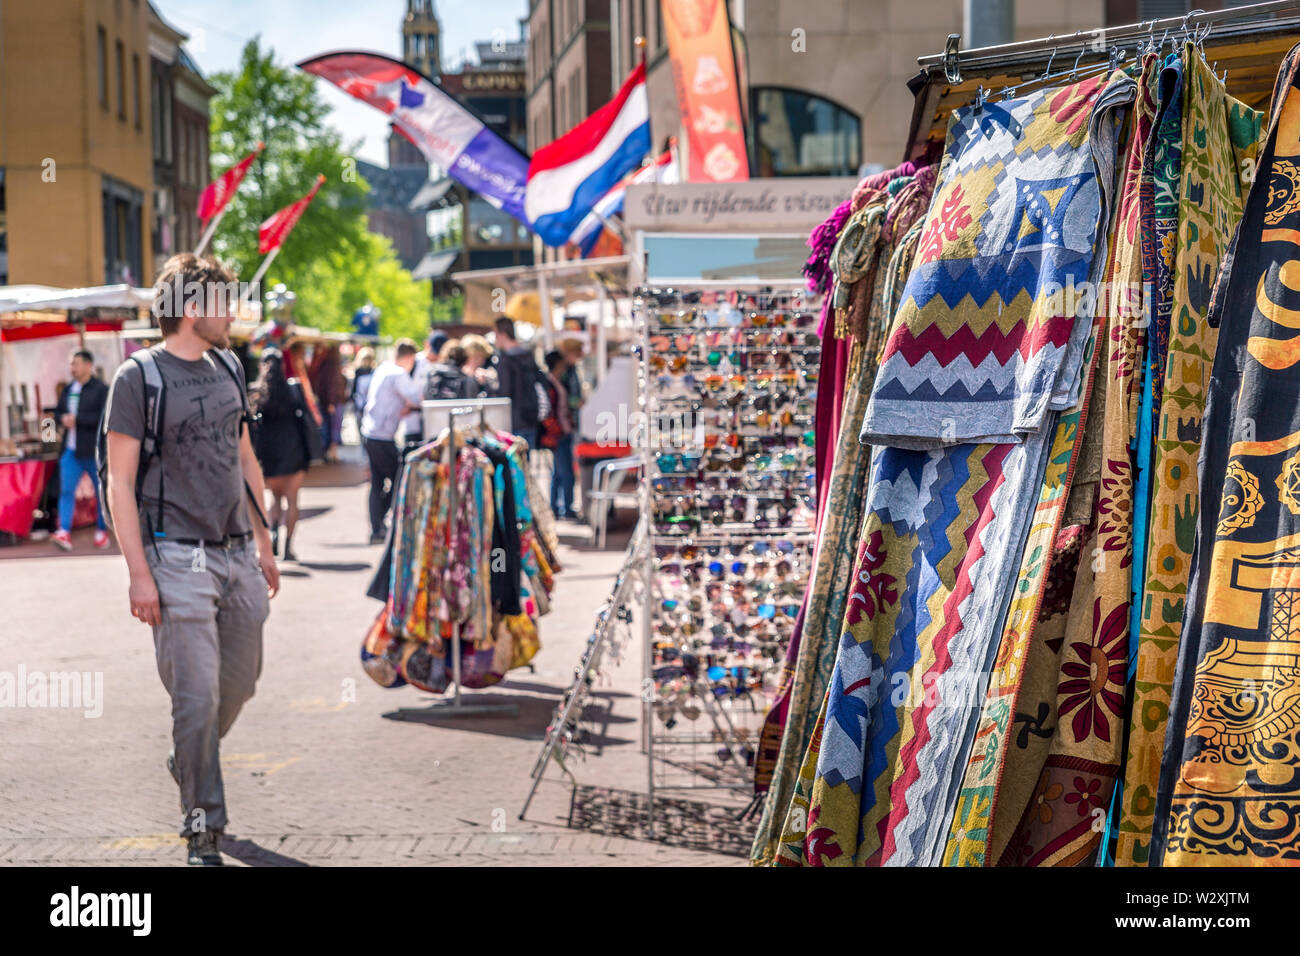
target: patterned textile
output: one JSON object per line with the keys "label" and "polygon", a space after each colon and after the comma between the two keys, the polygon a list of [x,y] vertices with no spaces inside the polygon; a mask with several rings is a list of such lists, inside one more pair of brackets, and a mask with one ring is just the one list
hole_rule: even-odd
{"label": "patterned textile", "polygon": [[1201,56],[1186,54],[1182,169],[1172,317],[1162,378],[1162,402],[1157,426],[1152,476],[1149,532],[1145,544],[1145,600],[1141,606],[1130,730],[1116,857],[1118,865],[1145,865],[1153,811],[1198,516],[1197,456],[1201,453],[1201,423],[1205,400],[1205,384],[1214,360],[1218,331],[1205,320],[1219,263],[1240,218],[1246,189],[1239,171],[1252,166],[1263,115],[1232,99]]}
{"label": "patterned textile", "polygon": [[[1007,750],[1018,739],[1027,742],[1033,716],[1017,712],[1019,693],[1033,645],[1041,638],[1037,630],[1047,601],[1058,552],[1066,552],[1079,538],[1078,534],[1060,539],[1061,525],[1079,457],[1082,450],[1095,370],[1097,324],[1084,359],[1089,372],[1079,404],[1062,415],[1057,425],[1042,486],[1019,569],[969,759],[967,763],[942,861],[943,865],[983,866],[987,861],[995,796],[1002,776]],[[1015,724],[1026,725],[1015,734]]]}
{"label": "patterned textile", "polygon": [[1008,752],[1002,790],[993,809],[994,840],[1001,849],[991,863],[1016,866],[1079,865],[1095,856],[1118,773],[1123,729],[1131,559],[1132,490],[1130,445],[1135,437],[1144,323],[1140,308],[1141,272],[1140,194],[1146,148],[1155,113],[1155,56],[1143,61],[1105,274],[1111,294],[1103,296],[1106,393],[1101,419],[1101,477],[1096,516],[1082,554],[1091,559],[1078,565],[1063,638],[1055,646],[1054,681],[1031,688],[1037,697],[1022,693],[1017,710],[1037,717],[1042,738]]}
{"label": "patterned textile", "polygon": [[863,440],[903,448],[930,448],[936,421],[950,426],[944,442],[1016,442],[1047,427],[1052,412],[1068,409],[1077,401],[1082,375],[1079,361],[1090,327],[1053,307],[1052,283],[1077,287],[1093,279],[1101,203],[1096,164],[1113,162],[1113,124],[1103,122],[1093,130],[1089,121],[1124,99],[1133,81],[1097,76],[1063,88],[1040,90],[1014,100],[986,104],[978,116],[969,107],[954,114],[937,187],[903,303],[895,320],[863,427]]}
{"label": "patterned textile", "polygon": [[[855,562],[869,463],[869,449],[858,441],[858,434],[877,366],[874,356],[885,338],[882,331],[895,310],[909,273],[920,231],[918,219],[923,216],[935,181],[934,167],[925,167],[896,191],[887,208],[880,236],[882,249],[876,261],[888,263],[871,278],[872,298],[867,341],[856,340],[843,411],[845,426],[839,433],[827,504],[820,515],[813,570],[800,620],[800,645],[788,655],[776,706],[784,705],[783,727],[770,788],[755,837],[752,855],[756,863],[772,862],[801,760],[830,677],[851,583],[856,579]],[[773,725],[766,720],[764,731]]]}
{"label": "patterned textile", "polygon": [[[873,454],[870,486],[853,590],[814,749],[818,756],[811,784],[802,770],[781,840],[778,863],[820,865],[933,863],[940,859],[979,711],[968,704],[992,661],[1010,592],[1002,583],[1014,574],[1043,477],[1057,392],[1079,391],[1076,385],[1058,389],[1063,357],[1076,340],[1085,345],[1092,315],[1064,314],[1051,290],[1091,278],[1104,201],[1096,170],[1106,182],[1114,159],[1115,107],[1131,95],[1132,81],[1119,74],[955,114],[927,220],[860,435],[864,442],[891,445]],[[1005,443],[975,442],[996,435]]]}
{"label": "patterned textile", "polygon": [[[1284,59],[1270,110],[1268,134],[1238,232],[1223,260],[1207,323],[1222,327],[1205,406],[1195,558],[1181,630],[1150,851],[1151,865],[1300,865],[1300,628],[1296,614],[1300,544],[1300,402],[1300,337],[1300,258],[1300,45]],[[1221,111],[1232,112],[1216,85],[1206,78],[1206,98],[1217,106],[1209,136],[1223,139]],[[1213,175],[1227,179],[1231,173],[1220,164]]]}

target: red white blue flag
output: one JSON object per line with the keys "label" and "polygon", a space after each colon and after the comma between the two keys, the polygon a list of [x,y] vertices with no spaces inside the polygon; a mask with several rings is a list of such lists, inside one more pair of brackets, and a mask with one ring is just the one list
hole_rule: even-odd
{"label": "red white blue flag", "polygon": [[649,115],[644,64],[639,64],[613,99],[563,136],[536,151],[529,166],[524,208],[532,228],[548,245],[561,246],[568,242],[599,200],[609,192],[628,173],[637,168],[651,147]]}

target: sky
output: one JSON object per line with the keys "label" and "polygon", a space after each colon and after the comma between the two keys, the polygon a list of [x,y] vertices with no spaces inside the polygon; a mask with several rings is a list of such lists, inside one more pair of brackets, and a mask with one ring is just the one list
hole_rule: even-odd
{"label": "sky", "polygon": [[[407,0],[152,0],[157,11],[173,26],[191,36],[186,47],[204,75],[236,68],[243,45],[257,34],[275,53],[277,62],[288,65],[317,54],[342,49],[365,50],[400,56],[402,22]],[[474,62],[474,42],[499,36],[507,40],[519,39],[518,19],[527,14],[528,0],[435,0],[434,5],[441,25],[443,69],[454,70],[464,58]],[[347,96],[326,81],[316,80],[318,91],[332,109],[330,120],[350,145],[359,140],[356,157],[386,166],[388,123],[382,113]]]}

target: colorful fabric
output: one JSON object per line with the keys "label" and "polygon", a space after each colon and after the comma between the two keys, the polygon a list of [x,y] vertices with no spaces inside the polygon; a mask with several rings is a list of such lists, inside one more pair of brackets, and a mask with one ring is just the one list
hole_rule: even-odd
{"label": "colorful fabric", "polygon": [[[1007,613],[975,736],[962,781],[942,861],[947,866],[985,866],[987,859],[994,805],[1008,749],[1017,737],[1028,740],[1033,715],[1018,713],[1017,704],[1026,662],[1038,637],[1038,629],[1058,552],[1067,552],[1077,535],[1058,544],[1065,508],[1081,451],[1090,402],[1095,364],[1096,324],[1085,355],[1088,376],[1079,404],[1061,416],[1053,437],[1048,464]],[[1015,725],[1025,723],[1016,734]]]}
{"label": "colorful fabric", "polygon": [[1017,709],[1038,722],[1032,739],[1007,753],[1003,788],[992,811],[998,865],[1027,866],[1078,865],[1095,858],[1118,771],[1123,725],[1132,540],[1132,464],[1130,449],[1135,433],[1145,321],[1141,313],[1140,197],[1147,143],[1152,130],[1155,108],[1155,58],[1149,55],[1142,64],[1105,273],[1110,294],[1099,297],[1105,324],[1105,401],[1101,408],[1101,480],[1094,522],[1077,569],[1063,636],[1054,646],[1053,680],[1022,689],[1040,696],[1021,694]]}
{"label": "colorful fabric", "polygon": [[[1114,107],[1131,94],[1132,81],[1118,74],[954,114],[935,193],[864,421],[861,441],[888,446],[873,454],[870,489],[849,609],[823,711],[816,767],[810,786],[801,778],[781,840],[779,863],[816,865],[937,863],[947,842],[949,822],[979,713],[969,702],[991,665],[1010,593],[1003,585],[1017,567],[1043,476],[1058,390],[1062,361],[1075,340],[1085,343],[1092,315],[1062,310],[1051,290],[1090,279],[1104,201],[1096,170],[1107,180],[1114,157]],[[790,829],[805,821],[806,836]],[[1082,314],[1083,335],[1073,328]]]}
{"label": "colorful fabric", "polygon": [[[1300,320],[1295,307],[1300,279],[1300,46],[1284,58],[1269,115],[1268,134],[1238,232],[1226,254],[1211,247],[1222,265],[1206,324],[1221,327],[1205,404],[1195,555],[1178,648],[1150,850],[1150,865],[1300,865],[1300,628],[1296,614],[1300,544],[1300,405],[1294,398],[1300,390]],[[1198,86],[1215,109],[1206,122],[1210,147],[1226,158],[1224,120],[1240,114],[1207,76]],[[1220,161],[1213,175],[1229,177]]]}
{"label": "colorful fabric", "polygon": [[1197,459],[1202,450],[1201,429],[1206,383],[1214,360],[1218,331],[1206,321],[1210,294],[1222,256],[1239,221],[1246,191],[1240,171],[1252,167],[1263,115],[1232,99],[1200,55],[1186,55],[1182,163],[1172,319],[1162,377],[1162,401],[1155,438],[1149,528],[1145,546],[1145,599],[1140,607],[1131,721],[1116,856],[1117,865],[1145,865],[1168,714],[1198,516]]}
{"label": "colorful fabric", "polygon": [[929,447],[936,422],[948,424],[945,442],[1016,442],[1045,430],[1052,412],[1068,409],[1077,401],[1081,375],[1079,361],[1090,326],[1054,307],[1050,283],[1078,287],[1093,279],[1102,202],[1097,175],[1099,164],[1113,162],[1113,123],[1089,124],[1125,98],[1132,82],[1117,72],[1115,81],[1100,75],[1066,87],[1036,91],[1016,100],[985,104],[978,116],[969,107],[954,113],[937,188],[902,305],[894,323],[863,428],[863,440],[903,448]]}

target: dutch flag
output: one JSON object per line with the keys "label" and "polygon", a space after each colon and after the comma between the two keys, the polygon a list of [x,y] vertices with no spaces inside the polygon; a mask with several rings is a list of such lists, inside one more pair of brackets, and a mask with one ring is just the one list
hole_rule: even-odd
{"label": "dutch flag", "polygon": [[560,138],[534,153],[529,167],[525,200],[525,212],[535,232],[549,245],[562,246],[568,241],[597,202],[629,172],[638,167],[651,146],[649,116],[644,64],[640,64],[627,79],[614,99]]}

